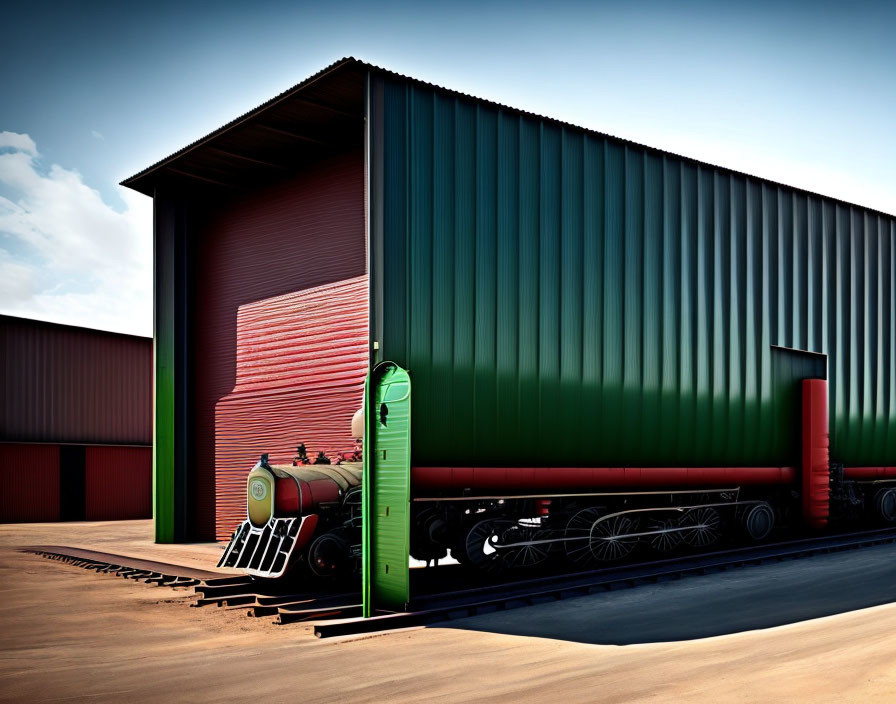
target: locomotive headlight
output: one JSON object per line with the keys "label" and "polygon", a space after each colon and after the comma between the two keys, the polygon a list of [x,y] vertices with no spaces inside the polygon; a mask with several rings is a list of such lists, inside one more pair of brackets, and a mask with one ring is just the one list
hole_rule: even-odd
{"label": "locomotive headlight", "polygon": [[248,517],[252,524],[258,527],[265,526],[274,514],[274,475],[267,469],[257,465],[250,473],[247,479],[247,509]]}
{"label": "locomotive headlight", "polygon": [[268,490],[268,484],[264,479],[258,478],[254,478],[249,484],[249,492],[252,498],[257,501],[263,501],[267,498]]}

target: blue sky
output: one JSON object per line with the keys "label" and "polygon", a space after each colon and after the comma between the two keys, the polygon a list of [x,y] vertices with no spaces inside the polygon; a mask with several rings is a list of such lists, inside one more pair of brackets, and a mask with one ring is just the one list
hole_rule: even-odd
{"label": "blue sky", "polygon": [[118,182],[260,103],[341,56],[351,55],[419,78],[658,147],[896,213],[896,3],[770,3],[664,2],[620,3],[542,2],[454,3],[264,2],[248,3],[33,3],[3,10],[5,28],[0,60],[4,99],[0,103],[0,312],[146,334],[151,334],[151,213],[148,200],[117,187]]}

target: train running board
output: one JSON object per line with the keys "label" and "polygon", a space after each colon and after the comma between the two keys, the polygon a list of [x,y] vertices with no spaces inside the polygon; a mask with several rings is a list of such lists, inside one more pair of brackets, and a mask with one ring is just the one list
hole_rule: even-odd
{"label": "train running board", "polygon": [[269,578],[279,578],[289,569],[298,549],[306,544],[316,528],[318,516],[314,514],[306,516],[289,518],[273,518],[262,527],[256,527],[247,519],[234,532],[217,566],[238,569],[256,577]]}

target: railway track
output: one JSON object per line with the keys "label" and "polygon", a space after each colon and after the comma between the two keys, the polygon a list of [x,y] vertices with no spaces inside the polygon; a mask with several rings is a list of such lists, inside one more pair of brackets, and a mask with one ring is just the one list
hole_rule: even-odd
{"label": "railway track", "polygon": [[896,542],[896,527],[809,538],[805,538],[681,557],[491,585],[468,590],[422,595],[414,599],[406,611],[378,614],[368,618],[344,618],[315,624],[314,633],[319,638],[367,633],[433,624],[488,613],[594,594],[602,592],[755,565]]}
{"label": "railway track", "polygon": [[284,582],[264,583],[246,576],[224,576],[220,573],[106,553],[62,546],[39,546],[23,549],[25,552],[86,569],[150,584],[175,588],[192,588],[195,596],[192,607],[214,606],[245,609],[249,617],[274,617],[276,623],[283,624],[332,618],[345,618],[361,614],[359,591],[343,592],[299,592]]}
{"label": "railway track", "polygon": [[[24,551],[84,568],[154,585],[176,588],[192,588],[195,598],[192,607],[214,606],[245,610],[247,616],[272,618],[277,625],[314,621],[314,634],[321,638],[365,633],[432,624],[487,613],[697,575],[826,553],[896,542],[896,527],[799,539],[577,572],[493,583],[448,591],[422,593],[412,600],[407,611],[379,614],[367,619],[362,618],[359,591],[346,589],[328,592],[308,592],[282,581],[264,581],[242,576],[222,576],[218,573],[93,551],[56,546],[30,547]],[[455,581],[440,579],[418,581],[423,588]]]}

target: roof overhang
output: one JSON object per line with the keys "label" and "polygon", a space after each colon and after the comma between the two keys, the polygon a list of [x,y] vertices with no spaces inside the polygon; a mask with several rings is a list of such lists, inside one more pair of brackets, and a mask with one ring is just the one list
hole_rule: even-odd
{"label": "roof overhang", "polygon": [[150,196],[160,187],[183,189],[242,191],[287,176],[327,155],[357,148],[364,144],[364,87],[367,65],[352,58],[345,58],[334,63],[306,80],[159,162],[122,181],[123,185]]}

